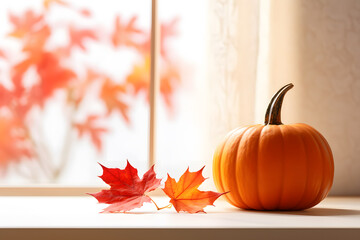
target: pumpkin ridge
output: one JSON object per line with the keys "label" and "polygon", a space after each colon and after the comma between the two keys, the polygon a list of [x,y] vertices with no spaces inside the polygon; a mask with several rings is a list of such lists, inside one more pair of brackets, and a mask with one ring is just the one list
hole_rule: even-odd
{"label": "pumpkin ridge", "polygon": [[[229,134],[227,136],[223,144],[222,151],[219,160],[219,167],[218,169],[223,169],[223,165],[228,159],[227,160],[224,156],[224,149],[226,148],[227,144],[230,144],[229,141],[238,131],[242,130],[241,128],[237,128]],[[219,175],[221,187],[223,192],[228,191],[228,189],[225,189],[224,185],[227,180],[227,176],[223,176],[222,172],[220,170],[218,175]],[[235,206],[239,206],[238,205],[235,200],[234,202],[227,193],[225,196],[228,201]],[[243,131],[246,132],[247,129]]]}
{"label": "pumpkin ridge", "polygon": [[265,209],[263,204],[262,204],[260,196],[259,183],[259,155],[258,153],[260,145],[260,139],[262,135],[263,131],[263,130],[265,127],[266,126],[261,126],[260,132],[257,139],[257,144],[256,159],[256,182],[257,190],[256,188],[258,203],[261,209]]}
{"label": "pumpkin ridge", "polygon": [[[230,191],[231,193],[230,195],[226,194],[228,200],[229,199],[233,204],[233,205],[237,206],[240,205],[236,202],[239,202],[243,204],[244,206],[249,207],[245,203],[240,194],[234,194],[234,190],[232,189],[225,189],[224,187],[224,191]],[[239,141],[240,144],[242,137],[251,127],[250,126],[244,129],[244,130],[241,128],[234,132],[227,140],[227,142],[231,140],[230,139],[233,141],[234,140],[230,138],[232,137],[236,138],[234,139],[240,138]],[[229,185],[228,182],[228,176],[225,176],[225,180],[224,178],[223,183],[225,185]],[[228,159],[223,159],[224,163],[226,161],[229,161],[229,157],[226,158]],[[235,162],[236,164],[237,154],[238,154],[236,150],[236,155]],[[232,195],[236,195],[236,197],[232,197]],[[236,191],[237,191],[237,186],[235,187]],[[237,181],[235,179],[235,181],[237,185]],[[232,142],[229,144],[233,144]],[[225,168],[223,167],[221,166],[221,168]],[[240,133],[240,134],[237,133],[241,132]],[[236,170],[237,169],[233,170],[236,171]],[[237,136],[234,136],[235,135]],[[224,148],[225,150],[225,147]]]}
{"label": "pumpkin ridge", "polygon": [[[330,161],[329,159],[333,159],[331,150],[329,150],[327,141],[325,139],[318,131],[312,131],[312,133],[318,140],[318,145],[322,145],[321,146],[323,161],[323,166],[326,166],[327,166],[327,161]],[[326,182],[324,177],[322,180],[322,187],[327,190],[322,192],[319,202],[327,196],[329,192],[332,185],[333,180],[333,176],[334,170],[332,170],[333,168],[331,163],[329,169],[332,173],[330,177],[329,177],[326,171],[327,169],[324,167],[323,168],[323,174],[329,179],[325,179],[327,180]],[[307,127],[310,129],[310,126]],[[332,163],[334,161],[332,160],[331,160]],[[330,180],[332,181],[327,181]],[[330,183],[329,185],[327,184]]]}
{"label": "pumpkin ridge", "polygon": [[[235,176],[237,176],[238,170],[238,165],[239,161],[237,161],[238,155],[239,155],[239,151],[241,144],[241,142],[243,139],[244,134],[252,127],[248,127],[237,137],[240,138],[238,143],[237,145],[237,149],[235,159],[235,166],[234,170],[235,172]],[[234,182],[235,183],[235,187],[236,191],[235,190],[235,195],[237,195],[237,199],[241,201],[240,202],[247,208],[251,208],[245,202],[245,201],[242,195],[238,189],[239,189],[239,185],[237,177]]]}
{"label": "pumpkin ridge", "polygon": [[[329,144],[325,138],[320,132],[315,129],[313,129],[315,133],[316,133],[318,137],[322,139],[322,141],[324,144],[326,148],[328,153],[329,153],[330,158],[327,158],[328,162],[330,163],[331,169],[333,169],[331,176],[331,179],[333,179],[334,175],[334,164],[332,152],[330,147]],[[330,191],[331,187],[332,187],[333,181],[331,181],[331,185],[330,183],[328,191]]]}
{"label": "pumpkin ridge", "polygon": [[[213,168],[214,178],[216,187],[218,187],[221,192],[224,192],[224,188],[222,182],[223,181],[222,178],[221,173],[217,172],[216,171],[215,173],[216,169],[220,169],[221,162],[222,158],[223,151],[226,141],[225,139],[223,142],[223,143],[219,149],[219,151],[214,154],[216,154],[214,157],[214,162],[216,165],[215,169],[213,166]],[[229,198],[227,197],[226,197],[227,199]]]}
{"label": "pumpkin ridge", "polygon": [[[305,188],[301,197],[299,200],[299,202],[295,205],[294,209],[303,209],[298,207],[304,202],[304,199],[306,195],[306,189],[308,189],[309,181],[309,158],[306,145],[304,141],[304,139],[303,135],[299,134],[303,148],[305,153],[306,159],[306,171],[305,184]],[[298,131],[296,127],[293,128],[296,130],[297,134],[298,132]]]}
{"label": "pumpkin ridge", "polygon": [[[254,128],[254,126],[250,126],[248,127],[247,127],[241,136],[241,141],[240,139],[238,147],[237,152],[238,155],[239,153],[240,145],[241,147],[243,141],[247,139],[244,137],[246,134],[250,134],[247,132],[251,131],[252,128]],[[239,191],[239,195],[242,202],[243,202],[247,209],[251,209],[254,207],[252,207],[247,203],[248,197],[240,191],[243,188],[240,188]],[[235,166],[235,172],[237,176],[239,171],[240,173],[245,171],[243,169],[238,167],[238,166],[240,163],[240,161],[236,161]],[[237,187],[242,184],[240,179],[239,181],[237,177],[234,181]],[[239,174],[240,175],[244,176],[244,174]]]}
{"label": "pumpkin ridge", "polygon": [[[281,207],[284,196],[284,190],[285,174],[284,175],[285,167],[285,159],[283,153],[282,156],[281,154],[282,158],[281,164],[282,168],[280,172],[281,172],[282,176],[282,182],[280,190],[279,198],[278,203],[276,209],[280,209]],[[282,145],[282,149],[286,148],[285,147],[284,136],[282,131],[282,127],[280,124],[278,127],[281,135]]]}
{"label": "pumpkin ridge", "polygon": [[320,187],[316,196],[306,207],[306,208],[314,206],[320,202],[322,200],[320,199],[323,191],[324,177],[324,170],[325,170],[323,166],[324,166],[324,157],[323,150],[321,149],[319,145],[318,140],[312,133],[313,132],[308,130],[310,130],[306,124],[306,127],[304,128],[314,140],[315,144],[316,144],[318,149],[320,149],[321,161],[321,166],[322,164],[321,170],[322,168],[321,174],[322,174]]}

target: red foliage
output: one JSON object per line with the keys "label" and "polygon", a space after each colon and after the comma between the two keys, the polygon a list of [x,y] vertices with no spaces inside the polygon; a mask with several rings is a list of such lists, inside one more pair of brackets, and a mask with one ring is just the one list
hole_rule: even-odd
{"label": "red foliage", "polygon": [[70,47],[78,47],[85,51],[86,49],[84,43],[85,39],[90,39],[97,40],[97,37],[95,31],[90,29],[75,29],[75,28],[71,26],[69,29],[70,43]]}
{"label": "red foliage", "polygon": [[102,190],[101,192],[94,194],[89,194],[96,198],[100,203],[112,204],[106,208],[105,208],[103,212],[123,212],[128,211],[132,209],[141,207],[144,202],[151,202],[151,198],[145,194],[154,190],[160,186],[161,179],[157,179],[154,171],[154,167],[151,167],[144,175],[141,180],[138,176],[137,169],[132,167],[128,161],[127,165],[123,171],[117,168],[107,168],[101,165],[103,169],[103,173],[100,177],[104,182],[111,186],[109,190]]}
{"label": "red foliage", "polygon": [[120,19],[120,16],[116,16],[115,21],[115,27],[114,31],[112,35],[112,42],[115,47],[121,46],[136,47],[140,44],[135,40],[138,35],[140,34],[144,34],[144,32],[135,26],[136,24],[137,17],[135,16],[130,19],[126,24],[122,23]]}
{"label": "red foliage", "polygon": [[79,137],[81,137],[86,134],[85,133],[89,134],[93,143],[100,152],[102,148],[102,143],[100,135],[107,132],[108,131],[107,128],[102,127],[98,127],[94,126],[95,122],[95,121],[99,119],[99,116],[94,115],[90,115],[84,123],[74,123],[75,128],[78,130]]}
{"label": "red foliage", "polygon": [[[0,60],[8,63],[12,86],[6,86],[0,83],[0,123],[5,127],[1,129],[2,133],[0,160],[0,169],[10,161],[17,162],[22,159],[36,158],[45,150],[39,151],[38,139],[33,137],[30,133],[34,131],[28,118],[35,109],[43,110],[45,106],[57,92],[62,92],[66,97],[65,107],[76,113],[81,111],[82,103],[90,89],[99,88],[97,98],[104,104],[105,114],[95,115],[90,112],[83,123],[76,122],[75,117],[70,119],[71,131],[77,131],[79,137],[89,134],[92,143],[98,151],[102,151],[102,140],[107,131],[107,127],[98,127],[95,122],[108,117],[115,112],[119,113],[125,123],[132,122],[129,114],[132,104],[131,99],[137,98],[139,91],[148,94],[150,69],[150,32],[137,27],[137,15],[126,20],[119,15],[115,16],[111,32],[107,33],[101,32],[93,27],[84,28],[65,21],[54,23],[49,21],[53,8],[64,7],[84,18],[92,18],[92,12],[86,8],[78,8],[62,0],[43,0],[43,10],[35,11],[29,9],[18,15],[9,13],[8,17],[12,27],[7,36],[20,44],[19,52],[13,53],[0,51]],[[79,49],[84,53],[89,52],[88,45],[89,40],[96,44],[106,44],[115,49],[130,48],[138,54],[140,61],[134,64],[132,71],[126,76],[121,79],[112,79],[103,72],[97,72],[82,62],[84,72],[71,66],[71,63],[77,61],[73,53]],[[161,94],[169,107],[173,106],[171,102],[172,96],[180,81],[180,76],[177,67],[170,62],[170,55],[165,46],[169,38],[175,35],[176,19],[168,24],[162,24],[161,46],[162,64],[164,69],[161,73]],[[51,40],[54,33],[58,27],[64,30],[67,34],[69,41],[61,46],[55,46]],[[31,72],[33,80],[31,85],[25,83],[28,72]],[[17,62],[7,60],[13,55],[22,56]],[[46,155],[47,161],[52,161]],[[22,134],[17,136],[14,132]],[[10,139],[7,143],[4,139]],[[56,168],[53,172],[57,172]]]}
{"label": "red foliage", "polygon": [[39,23],[43,22],[43,15],[35,15],[33,11],[28,9],[25,13],[19,16],[16,16],[10,13],[9,18],[10,22],[14,25],[14,29],[7,35],[18,38],[22,38],[30,33],[34,31]]}
{"label": "red foliage", "polygon": [[205,179],[202,175],[203,168],[196,172],[189,172],[189,168],[180,178],[178,183],[168,175],[163,191],[171,198],[170,202],[171,204],[165,207],[159,208],[156,204],[146,193],[153,191],[160,186],[161,179],[157,179],[154,170],[154,165],[149,171],[144,174],[143,179],[140,180],[137,173],[137,169],[132,167],[128,161],[126,167],[123,171],[117,168],[107,168],[101,165],[103,169],[103,174],[99,177],[110,186],[110,190],[103,190],[100,192],[92,195],[101,203],[112,204],[103,210],[103,212],[125,212],[142,206],[144,202],[153,202],[156,206],[158,210],[169,207],[174,206],[177,212],[184,211],[184,212],[193,213],[204,212],[203,208],[209,205],[213,205],[214,201],[224,194],[210,191],[199,191],[198,187]]}

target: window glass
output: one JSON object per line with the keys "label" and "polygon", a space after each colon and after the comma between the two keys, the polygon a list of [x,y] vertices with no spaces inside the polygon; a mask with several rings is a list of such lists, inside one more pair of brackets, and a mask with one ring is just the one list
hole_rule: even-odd
{"label": "window glass", "polygon": [[[206,134],[205,104],[206,104],[204,94],[207,86],[206,75],[207,34],[208,30],[207,18],[208,8],[208,1],[202,0],[197,1],[159,0],[159,17],[162,22],[170,24],[162,26],[162,36],[169,34],[174,34],[176,41],[164,42],[164,48],[170,56],[170,60],[176,67],[181,77],[178,82],[173,83],[177,90],[172,92],[172,96],[169,100],[163,101],[159,101],[158,111],[157,134],[157,168],[164,178],[167,172],[174,176],[178,177],[190,166],[190,170],[197,170],[211,161],[204,159],[205,142],[204,137]],[[167,66],[163,63],[160,67],[163,71],[167,71]],[[166,86],[162,86],[162,91],[167,90]],[[175,31],[169,31],[172,27],[173,23]],[[209,165],[206,170],[210,169]]]}
{"label": "window glass", "polygon": [[55,183],[75,185],[91,185],[100,183],[96,177],[100,170],[97,161],[110,166],[122,166],[127,158],[142,171],[148,167],[148,121],[149,109],[148,102],[151,2],[146,0],[118,1],[89,1],[83,0],[71,1],[59,0],[27,1],[27,0],[0,1],[0,111],[0,184]]}
{"label": "window glass", "polygon": [[[18,0],[0,2],[0,118],[0,184],[54,183],[64,185],[95,185],[102,184],[97,177],[101,172],[98,162],[110,167],[124,167],[127,159],[143,174],[148,168],[150,49],[151,0],[112,1]],[[162,0],[158,2],[161,27],[160,48],[160,90],[157,109],[157,136],[156,169],[164,178],[166,172],[179,175],[190,165],[192,169],[203,167],[205,161],[202,157],[203,119],[203,86],[206,82],[204,68],[206,63],[207,1],[168,1]]]}

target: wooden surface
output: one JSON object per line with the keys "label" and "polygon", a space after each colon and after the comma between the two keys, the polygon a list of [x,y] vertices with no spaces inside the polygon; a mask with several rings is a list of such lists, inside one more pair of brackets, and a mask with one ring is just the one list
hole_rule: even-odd
{"label": "wooden surface", "polygon": [[[135,210],[129,213],[107,214],[98,213],[106,206],[99,203],[92,197],[46,197],[42,196],[30,197],[2,196],[0,200],[0,239],[19,239],[25,235],[30,239],[46,239],[50,236],[55,239],[69,235],[78,238],[94,239],[99,235],[107,236],[109,240],[120,234],[129,238],[136,239],[146,235],[147,239],[156,239],[160,236],[166,237],[171,235],[173,239],[179,239],[203,236],[207,236],[207,240],[222,236],[245,236],[272,239],[286,239],[285,237],[293,239],[299,239],[303,238],[312,239],[321,235],[321,238],[336,239],[341,236],[351,239],[360,239],[360,197],[329,197],[314,208],[305,211],[293,212],[272,212],[246,211],[235,208],[221,200],[215,202],[216,207],[209,206],[205,209],[208,214],[198,214],[176,213],[174,209],[166,209],[159,211],[151,204],[145,204],[143,208]],[[166,205],[168,200],[161,197],[153,197],[159,206]]]}

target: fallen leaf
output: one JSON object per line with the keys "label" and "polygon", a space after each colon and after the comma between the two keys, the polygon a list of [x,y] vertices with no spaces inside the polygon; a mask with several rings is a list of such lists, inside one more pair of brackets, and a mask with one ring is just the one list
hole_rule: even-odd
{"label": "fallen leaf", "polygon": [[142,206],[144,202],[151,202],[151,198],[145,194],[152,191],[160,186],[161,179],[157,179],[154,170],[154,166],[151,167],[144,175],[142,179],[139,178],[136,168],[132,167],[128,161],[124,170],[117,168],[108,168],[100,164],[103,169],[103,174],[99,177],[110,186],[110,190],[102,190],[100,193],[90,194],[94,197],[101,203],[112,204],[102,211],[104,212],[125,212]]}
{"label": "fallen leaf", "polygon": [[189,172],[189,167],[185,172],[180,178],[178,182],[175,181],[175,179],[171,178],[169,174],[167,179],[165,183],[165,187],[162,189],[165,193],[165,194],[171,198],[170,203],[173,205],[177,212],[183,211],[187,212],[192,213],[204,212],[203,208],[209,205],[213,205],[214,201],[219,197],[224,194],[210,191],[199,191],[198,188],[202,183],[205,179],[202,175],[203,168],[196,172]]}
{"label": "fallen leaf", "polygon": [[98,151],[101,151],[102,147],[101,134],[105,133],[109,130],[103,127],[99,127],[95,126],[95,122],[99,119],[99,116],[95,115],[91,115],[90,114],[84,123],[74,123],[74,127],[78,130],[79,137],[85,136],[83,135],[85,134],[89,134],[91,139],[93,143],[96,147]]}

